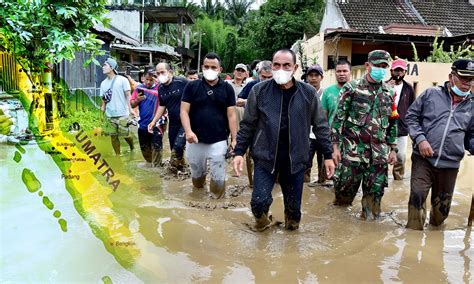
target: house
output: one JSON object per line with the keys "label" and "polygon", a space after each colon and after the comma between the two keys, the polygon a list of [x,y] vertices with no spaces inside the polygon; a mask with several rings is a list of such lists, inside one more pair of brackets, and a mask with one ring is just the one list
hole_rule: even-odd
{"label": "house", "polygon": [[[303,38],[301,45],[307,62],[300,62],[303,67],[316,62],[322,65],[324,70],[332,70],[337,59],[347,59],[355,66],[363,65],[366,61],[368,52],[375,49],[383,49],[389,51],[392,57],[397,56],[411,61],[415,59],[413,43],[416,47],[416,51],[420,60],[425,60],[430,54],[435,37],[438,37],[438,42],[444,41],[444,47],[447,51],[451,45],[459,46],[463,44],[468,45],[474,43],[474,0],[433,0],[429,1],[407,0],[327,0],[324,14],[319,33],[311,38]],[[446,80],[446,72],[428,73],[424,74],[430,81],[429,85],[442,82],[437,76],[442,76]],[[416,78],[411,78],[418,83],[425,80],[419,77],[420,67]],[[325,85],[334,82],[333,78],[329,78],[323,81]],[[362,68],[356,68],[356,75],[360,75]],[[415,66],[411,64],[413,72]]]}

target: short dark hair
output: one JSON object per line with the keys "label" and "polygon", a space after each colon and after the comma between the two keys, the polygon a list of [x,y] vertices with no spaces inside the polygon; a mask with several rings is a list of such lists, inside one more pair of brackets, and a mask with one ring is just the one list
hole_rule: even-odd
{"label": "short dark hair", "polygon": [[197,70],[193,69],[191,69],[186,72],[186,76],[193,75],[197,74]]}
{"label": "short dark hair", "polygon": [[204,56],[203,61],[203,63],[205,59],[218,59],[216,60],[220,63],[218,64],[221,65],[221,60],[219,56],[215,53],[214,52],[210,52],[208,53]]}
{"label": "short dark hair", "polygon": [[289,53],[292,55],[293,60],[293,64],[296,64],[296,56],[295,52],[290,49],[286,48],[281,48],[283,49],[280,49],[274,52],[272,56],[272,61],[276,53],[280,52]]}
{"label": "short dark hair", "polygon": [[347,60],[345,59],[341,59],[337,61],[336,66],[341,65],[348,65],[350,71],[352,67],[351,63]]}
{"label": "short dark hair", "polygon": [[256,69],[257,64],[262,61],[257,59],[255,61],[254,59],[250,65],[250,69],[248,70],[252,70]]}

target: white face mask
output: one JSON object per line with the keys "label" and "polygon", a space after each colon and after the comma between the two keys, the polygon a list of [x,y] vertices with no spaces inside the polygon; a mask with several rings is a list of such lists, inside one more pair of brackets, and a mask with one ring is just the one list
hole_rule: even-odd
{"label": "white face mask", "polygon": [[164,83],[168,82],[169,78],[170,77],[166,74],[163,74],[158,76],[158,81],[161,83],[159,84],[164,84]]}
{"label": "white face mask", "polygon": [[218,72],[211,69],[206,69],[208,70],[203,70],[203,75],[205,79],[209,81],[213,81],[217,79],[218,77]]}
{"label": "white face mask", "polygon": [[292,79],[293,75],[293,71],[286,71],[281,69],[276,71],[272,70],[273,78],[277,84],[282,85],[286,84],[287,83]]}

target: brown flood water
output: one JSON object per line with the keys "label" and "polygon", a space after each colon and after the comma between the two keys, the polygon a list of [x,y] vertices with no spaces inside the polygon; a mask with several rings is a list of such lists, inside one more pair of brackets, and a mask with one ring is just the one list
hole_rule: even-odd
{"label": "brown flood water", "polygon": [[[230,163],[228,167],[228,188],[225,200],[211,200],[205,192],[193,192],[190,179],[179,181],[171,179],[164,180],[160,189],[146,189],[150,195],[161,196],[166,201],[145,203],[137,209],[137,226],[143,238],[137,245],[149,247],[137,262],[137,266],[148,271],[139,277],[146,282],[188,283],[193,282],[218,283],[385,283],[403,282],[408,283],[474,283],[474,261],[473,238],[467,224],[474,178],[474,157],[466,156],[461,166],[449,217],[442,228],[426,228],[424,232],[405,229],[409,191],[410,160],[408,155],[406,179],[402,181],[395,181],[390,177],[389,186],[382,201],[383,218],[377,221],[364,221],[359,219],[361,195],[357,196],[352,207],[339,209],[331,204],[334,197],[333,189],[326,187],[304,187],[302,206],[302,220],[298,231],[290,232],[281,227],[273,227],[262,233],[251,232],[243,223],[254,222],[249,207],[251,190],[246,188],[242,191],[236,190],[236,185],[247,185],[247,177],[233,178]],[[274,201],[271,209],[274,219],[284,221],[281,189],[276,185],[273,193]],[[312,179],[316,178],[314,168]]]}

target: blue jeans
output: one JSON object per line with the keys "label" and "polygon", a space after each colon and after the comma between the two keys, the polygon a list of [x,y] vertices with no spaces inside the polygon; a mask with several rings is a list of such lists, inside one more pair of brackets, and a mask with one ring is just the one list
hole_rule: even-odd
{"label": "blue jeans", "polygon": [[264,212],[267,214],[273,201],[272,196],[272,191],[277,177],[283,193],[285,210],[285,215],[289,220],[293,220],[299,222],[301,218],[301,204],[304,176],[304,169],[292,175],[289,163],[281,164],[278,166],[273,174],[256,163],[254,170],[254,188],[252,193],[251,204],[252,213],[256,218],[260,218]]}
{"label": "blue jeans", "polygon": [[168,129],[169,129],[168,133],[170,146],[171,150],[174,150],[178,159],[182,158],[184,150],[186,143],[185,135],[183,127],[179,124],[180,125],[169,125]]}

